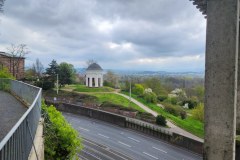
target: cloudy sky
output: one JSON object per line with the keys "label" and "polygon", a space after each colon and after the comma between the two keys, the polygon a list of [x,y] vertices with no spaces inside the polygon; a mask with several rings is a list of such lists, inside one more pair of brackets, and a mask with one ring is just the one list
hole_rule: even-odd
{"label": "cloudy sky", "polygon": [[56,59],[59,62],[67,62],[71,63],[77,68],[86,67],[86,61],[90,59],[94,59],[104,68],[111,69],[128,70],[179,71],[204,71],[204,61],[206,21],[199,11],[192,4],[189,0],[67,0],[6,0],[4,8],[4,13],[1,17],[0,30],[0,49],[6,52],[6,47],[10,44],[18,44],[23,43],[27,45],[31,52],[27,57],[25,65],[29,66],[34,62],[36,58],[39,58],[46,68],[52,59]]}

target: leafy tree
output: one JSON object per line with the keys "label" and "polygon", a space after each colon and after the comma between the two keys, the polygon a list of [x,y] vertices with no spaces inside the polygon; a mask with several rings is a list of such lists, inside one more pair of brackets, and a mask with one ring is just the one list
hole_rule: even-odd
{"label": "leafy tree", "polygon": [[137,95],[142,95],[144,92],[144,87],[140,84],[135,84],[132,90],[133,93]]}
{"label": "leafy tree", "polygon": [[61,86],[64,86],[66,84],[70,84],[74,82],[75,76],[76,71],[75,70],[73,65],[71,64],[65,63],[67,62],[63,62],[61,63],[60,64],[58,69],[59,75],[59,82]]}
{"label": "leafy tree", "polygon": [[167,95],[167,92],[163,86],[162,86],[160,78],[152,77],[154,78],[148,78],[144,80],[143,84],[145,88],[151,88],[154,93],[158,95]]}
{"label": "leafy tree", "polygon": [[53,61],[49,64],[49,68],[46,69],[46,74],[45,72],[47,78],[47,82],[48,81],[52,84],[49,86],[54,86],[54,82],[55,83],[57,79],[57,75],[59,72],[59,66],[55,60],[51,60]]}
{"label": "leafy tree", "polygon": [[46,74],[50,76],[55,78],[56,80],[56,77],[59,71],[59,66],[55,60],[51,60],[53,61],[49,64],[49,68],[46,69]]}
{"label": "leafy tree", "polygon": [[147,93],[145,93],[144,92],[143,97],[147,103],[157,103],[157,97],[155,93],[151,92]]}

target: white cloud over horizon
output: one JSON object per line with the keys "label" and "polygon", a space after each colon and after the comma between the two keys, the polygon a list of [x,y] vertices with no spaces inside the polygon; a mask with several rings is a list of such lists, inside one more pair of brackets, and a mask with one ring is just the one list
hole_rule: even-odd
{"label": "white cloud over horizon", "polygon": [[62,62],[72,63],[77,68],[86,67],[85,62],[89,59],[94,59],[104,68],[110,69],[133,70],[183,71],[203,71],[205,60],[205,45],[206,21],[199,11],[189,1],[169,0],[129,0],[125,1],[113,0],[74,0],[70,1],[60,0],[43,0],[39,1],[31,0],[6,0],[4,8],[4,13],[1,17],[0,32],[0,50],[6,51],[6,47],[12,43],[15,44],[23,43],[27,45],[31,51],[26,60],[26,65],[30,66],[38,57],[46,68],[52,59]]}

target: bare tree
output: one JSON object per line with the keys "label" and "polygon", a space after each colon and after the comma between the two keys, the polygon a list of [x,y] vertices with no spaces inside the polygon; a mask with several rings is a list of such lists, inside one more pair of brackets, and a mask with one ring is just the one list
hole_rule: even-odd
{"label": "bare tree", "polygon": [[26,55],[30,53],[30,52],[27,47],[28,46],[24,44],[14,45],[16,44],[11,44],[11,46],[7,48],[8,52],[11,56],[12,57],[11,60],[10,65],[11,63],[11,68],[13,75],[13,76],[17,77],[17,75],[19,68],[20,61],[23,57],[24,59]]}
{"label": "bare tree", "polygon": [[0,12],[3,12],[3,8],[5,0],[0,0]]}
{"label": "bare tree", "polygon": [[41,77],[44,70],[44,66],[43,65],[38,58],[37,58],[35,63],[34,63],[32,68],[35,73],[37,77]]}
{"label": "bare tree", "polygon": [[86,61],[87,67],[94,63],[96,63],[98,62],[93,59],[90,59]]}

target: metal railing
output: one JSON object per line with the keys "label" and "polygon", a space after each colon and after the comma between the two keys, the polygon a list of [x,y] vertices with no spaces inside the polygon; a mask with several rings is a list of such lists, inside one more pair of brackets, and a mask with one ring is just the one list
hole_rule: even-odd
{"label": "metal railing", "polygon": [[[14,126],[8,133],[0,143],[0,160],[27,160],[31,151],[33,145],[33,141],[36,133],[37,128],[41,115],[41,97],[42,89],[25,83],[13,80],[7,79],[0,79],[0,90],[3,90],[8,91],[15,96],[22,100],[26,103],[29,104],[28,109]],[[36,154],[36,159],[38,159],[37,156]]]}

